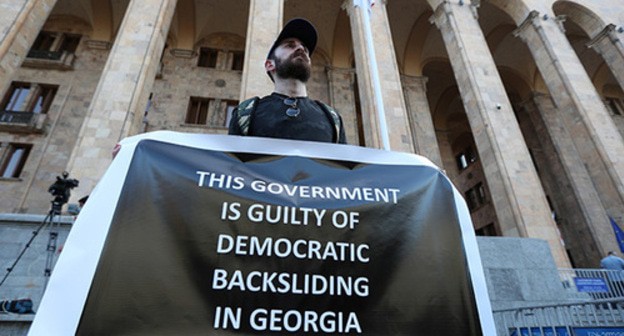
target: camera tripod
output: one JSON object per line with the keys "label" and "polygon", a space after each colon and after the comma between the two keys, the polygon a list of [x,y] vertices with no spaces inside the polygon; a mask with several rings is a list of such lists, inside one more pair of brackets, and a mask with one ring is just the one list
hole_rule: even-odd
{"label": "camera tripod", "polygon": [[46,263],[44,271],[45,282],[44,291],[47,286],[47,283],[51,274],[52,269],[54,262],[57,245],[60,223],[60,218],[63,202],[55,198],[55,200],[51,201],[51,208],[47,215],[36,230],[32,232],[32,236],[27,243],[11,266],[7,268],[7,272],[0,283],[0,287],[4,283],[17,264],[25,253],[41,230],[46,226],[50,227],[49,237],[46,250],[47,252]]}

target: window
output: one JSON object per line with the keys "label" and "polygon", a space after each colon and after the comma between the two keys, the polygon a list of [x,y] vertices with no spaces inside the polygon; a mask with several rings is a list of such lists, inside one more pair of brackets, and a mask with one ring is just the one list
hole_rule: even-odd
{"label": "window", "polygon": [[2,103],[1,107],[2,111],[9,112],[22,112],[39,113],[43,114],[47,113],[51,105],[57,90],[56,86],[26,83],[12,83]]}
{"label": "window", "polygon": [[476,230],[475,229],[475,234],[478,236],[497,236],[496,230],[494,224],[495,223],[489,223],[487,225]]}
{"label": "window", "polygon": [[186,124],[203,125],[208,125],[214,127],[227,127],[229,124],[233,110],[238,106],[238,101],[234,100],[207,98],[191,97],[185,121]]}
{"label": "window", "polygon": [[56,88],[51,86],[46,86],[40,85],[37,91],[33,100],[33,104],[30,110],[34,113],[47,113],[48,110],[56,93]]}
{"label": "window", "polygon": [[47,113],[51,105],[57,90],[56,86],[36,84],[32,83],[17,83],[13,82],[10,86],[5,96],[0,102],[0,131],[17,132],[42,132],[44,128]]}
{"label": "window", "polygon": [[477,158],[475,153],[472,148],[473,147],[468,147],[463,150],[463,151],[456,155],[456,161],[458,169],[461,171],[465,169],[471,165],[472,163],[476,162]]}
{"label": "window", "polygon": [[618,98],[607,97],[606,96],[605,101],[607,107],[613,115],[623,116],[624,114],[624,102],[623,100]]}
{"label": "window", "polygon": [[477,209],[486,204],[486,196],[484,187],[482,183],[479,183],[470,189],[465,192],[465,197],[468,207],[471,212]]}
{"label": "window", "polygon": [[218,51],[218,50],[210,48],[201,48],[198,63],[198,67],[216,68],[217,63]]}
{"label": "window", "polygon": [[243,70],[244,56],[244,52],[242,51],[236,51],[234,52],[233,53],[233,61],[232,68],[230,69],[235,70],[241,71]]}
{"label": "window", "polygon": [[211,99],[191,97],[185,121],[188,124],[205,125],[206,123]]}
{"label": "window", "polygon": [[235,51],[221,50],[205,47],[200,48],[198,62],[197,66],[222,70],[231,70],[242,71],[244,62],[244,51]]}
{"label": "window", "polygon": [[5,103],[3,103],[2,110],[5,111],[23,111],[26,104],[26,99],[28,98],[30,91],[30,84],[22,83],[12,83],[7,94],[5,98]]}
{"label": "window", "polygon": [[63,34],[62,37],[62,41],[59,48],[59,51],[63,51],[71,53],[75,53],[79,44],[81,35]]}
{"label": "window", "polygon": [[79,35],[55,32],[41,31],[31,48],[27,57],[32,58],[52,60],[60,60],[64,53],[72,54],[76,51],[80,41],[81,36]]}
{"label": "window", "polygon": [[2,164],[0,167],[1,178],[18,178],[21,173],[31,149],[32,145],[28,144],[17,144],[11,143],[8,147],[3,157]]}
{"label": "window", "polygon": [[53,47],[54,43],[58,36],[58,34],[56,33],[41,31],[39,35],[37,37],[31,48],[31,50],[45,51],[49,51],[52,50],[52,45]]}

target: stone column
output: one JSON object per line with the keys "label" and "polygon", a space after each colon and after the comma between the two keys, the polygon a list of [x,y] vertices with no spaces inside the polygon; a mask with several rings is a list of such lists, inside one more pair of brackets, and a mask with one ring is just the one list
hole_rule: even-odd
{"label": "stone column", "polygon": [[551,216],[548,205],[536,172],[531,162],[530,156],[503,85],[472,7],[454,2],[445,1],[436,8],[433,18],[442,35],[456,79],[486,176],[492,199],[503,235],[539,238],[548,241],[555,260],[558,266],[566,268],[570,266],[555,223]]}
{"label": "stone column", "polygon": [[74,195],[88,195],[110,164],[112,150],[117,142],[123,138],[140,133],[144,112],[155,77],[177,0],[131,0],[129,4],[87,113],[79,135],[78,143],[73,152],[68,165],[68,172],[81,182]]}
{"label": "stone column", "polygon": [[273,84],[265,71],[264,64],[271,46],[283,26],[283,0],[250,0],[250,5],[247,30],[244,65],[242,75],[240,101],[255,96],[264,96],[271,93],[273,88]]}
{"label": "stone column", "polygon": [[[387,14],[385,1],[379,1],[370,12],[371,28],[373,35],[373,42],[381,86],[385,115],[388,131],[390,146],[392,150],[406,152],[414,152],[405,103],[394,47]],[[366,40],[364,34],[364,24],[360,9],[355,7],[352,1],[348,0],[343,5],[349,15],[354,46],[355,59],[365,135],[366,146],[380,148],[382,144],[379,130],[377,109],[374,103],[374,93],[372,81],[372,71],[366,47]]]}
{"label": "stone column", "polygon": [[354,78],[354,69],[327,68],[327,73],[329,81],[330,105],[334,107],[340,114],[342,118],[348,143],[354,145],[359,145],[358,128],[358,123],[355,105],[355,98],[353,90]]}
{"label": "stone column", "polygon": [[16,70],[19,68],[57,1],[55,0],[2,0],[0,3],[0,97],[2,97],[9,86]]}
{"label": "stone column", "polygon": [[430,109],[426,95],[426,86],[427,78],[403,75],[402,79],[412,137],[416,153],[426,157],[441,168],[442,166],[442,160],[440,154],[440,149],[437,142],[434,126]]}
{"label": "stone column", "polygon": [[557,20],[533,11],[514,33],[524,41],[533,55],[536,63],[558,109],[566,112],[561,114],[565,126],[572,137],[574,145],[589,173],[608,214],[619,219],[624,215],[624,160],[622,156],[624,152],[624,142],[605,106],[581,63],[566,37],[560,24]]}
{"label": "stone column", "polygon": [[440,167],[451,181],[455,181],[459,176],[459,172],[457,168],[457,164],[455,158],[455,153],[453,153],[452,145],[449,138],[449,131],[436,131],[436,138],[439,148],[442,162]]}
{"label": "stone column", "polygon": [[574,145],[573,137],[568,131],[563,123],[562,112],[557,109],[550,96],[536,93],[526,109],[536,134],[533,140],[539,142],[543,151],[549,174],[552,169],[551,180],[556,183],[550,188],[552,192],[551,199],[563,207],[559,209],[563,230],[567,231],[570,240],[577,240],[576,236],[581,232],[585,232],[590,241],[579,242],[569,241],[570,245],[583,251],[574,251],[575,259],[585,267],[595,267],[596,263],[603,257],[603,251],[618,250],[617,242],[613,238],[613,233],[610,223],[595,187],[585,166]]}
{"label": "stone column", "polygon": [[615,29],[615,25],[609,24],[587,44],[601,55],[611,70],[611,71],[617,80],[621,88],[624,90],[624,42],[618,37]]}

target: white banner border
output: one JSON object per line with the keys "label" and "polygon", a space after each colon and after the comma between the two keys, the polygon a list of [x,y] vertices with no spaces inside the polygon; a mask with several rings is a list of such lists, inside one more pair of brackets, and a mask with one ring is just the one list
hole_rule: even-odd
{"label": "white banner border", "polygon": [[[87,203],[76,220],[53,272],[49,283],[28,335],[75,335],[112,219],[136,146],[142,140],[149,139],[188,147],[228,152],[242,152],[272,155],[299,156],[376,164],[415,165],[426,166],[439,170],[432,162],[425,158],[414,154],[386,151],[362,147],[312,142],[250,137],[181,133],[166,131],[158,131],[139,135],[125,139],[121,143],[121,150],[91,194]],[[495,335],[496,331],[484,274],[474,231],[468,210],[464,200],[459,192],[453,188],[466,256],[473,287],[483,335]]]}

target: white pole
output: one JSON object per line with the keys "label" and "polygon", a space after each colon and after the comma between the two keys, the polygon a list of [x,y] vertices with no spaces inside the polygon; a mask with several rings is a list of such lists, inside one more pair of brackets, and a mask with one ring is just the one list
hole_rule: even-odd
{"label": "white pole", "polygon": [[354,0],[354,7],[359,7],[361,12],[364,30],[364,36],[366,43],[366,49],[369,59],[372,78],[372,83],[374,94],[374,102],[377,112],[380,134],[384,150],[391,150],[390,146],[387,126],[384,109],[380,81],[374,47],[371,27],[368,0]]}

